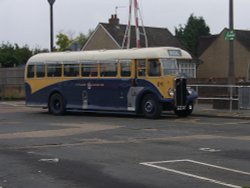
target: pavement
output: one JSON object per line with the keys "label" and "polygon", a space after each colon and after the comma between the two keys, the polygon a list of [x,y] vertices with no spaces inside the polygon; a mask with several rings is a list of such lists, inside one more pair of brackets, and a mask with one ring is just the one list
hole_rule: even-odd
{"label": "pavement", "polygon": [[242,119],[250,119],[250,110],[243,109],[231,110],[230,112],[230,109],[215,109],[209,104],[196,104],[194,108],[193,114],[191,115],[196,116],[213,117],[225,118]]}
{"label": "pavement", "polygon": [[[211,117],[224,118],[243,119],[249,119],[250,121],[250,110],[239,109],[237,110],[223,109],[213,109],[212,105],[208,104],[195,104],[193,114],[192,112],[192,116]],[[25,101],[0,101],[0,104],[3,104],[18,107],[25,107]]]}

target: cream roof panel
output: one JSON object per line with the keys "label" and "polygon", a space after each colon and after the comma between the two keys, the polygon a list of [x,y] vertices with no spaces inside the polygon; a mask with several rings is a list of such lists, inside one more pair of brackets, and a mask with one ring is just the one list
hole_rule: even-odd
{"label": "cream roof panel", "polygon": [[[171,47],[157,47],[155,48],[144,48],[136,49],[110,50],[87,51],[75,52],[63,52],[45,53],[39,54],[34,56],[29,59],[28,63],[47,62],[78,62],[90,60],[96,61],[105,60],[131,59],[138,59],[159,58],[164,58],[185,59],[192,59],[191,55],[187,52],[179,48]],[[169,50],[176,51],[180,51],[182,55],[178,56],[170,56],[168,52]]]}

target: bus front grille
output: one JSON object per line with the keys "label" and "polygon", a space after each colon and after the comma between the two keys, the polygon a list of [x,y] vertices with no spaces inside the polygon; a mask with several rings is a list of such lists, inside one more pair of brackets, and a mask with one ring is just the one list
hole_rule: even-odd
{"label": "bus front grille", "polygon": [[175,104],[178,110],[182,110],[182,108],[185,109],[187,101],[187,88],[186,90],[187,80],[184,78],[177,78],[175,81],[176,92],[175,93]]}

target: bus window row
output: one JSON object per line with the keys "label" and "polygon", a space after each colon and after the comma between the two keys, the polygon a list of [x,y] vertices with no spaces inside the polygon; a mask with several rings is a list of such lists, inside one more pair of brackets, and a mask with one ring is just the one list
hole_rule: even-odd
{"label": "bus window row", "polygon": [[123,77],[131,77],[132,73],[132,64],[130,60],[127,61],[123,60],[125,61],[120,61],[119,64],[114,61],[115,62],[91,63],[92,62],[80,64],[66,63],[62,64],[60,63],[56,64],[56,63],[47,64],[39,63],[28,65],[27,70],[27,78],[31,78],[58,77],[63,77],[61,76],[68,77],[99,77],[97,76],[104,77],[117,77],[118,75],[118,65],[120,65],[120,76]]}
{"label": "bus window row", "polygon": [[[27,78],[58,77],[101,77],[132,77],[132,60],[124,60],[117,63],[117,61],[102,62],[96,63],[92,62],[88,62],[79,64],[74,64],[73,62],[69,63],[65,63],[61,64],[61,63],[56,64],[56,63],[47,64],[47,65],[40,63],[36,63],[36,65],[28,65],[27,72]],[[137,61],[136,71],[133,72],[137,72],[137,77],[147,77],[145,76],[154,77],[158,77],[163,75],[167,75],[176,74],[178,70],[176,60],[168,59],[161,59],[163,60],[155,59],[150,59],[148,60],[142,59]]]}

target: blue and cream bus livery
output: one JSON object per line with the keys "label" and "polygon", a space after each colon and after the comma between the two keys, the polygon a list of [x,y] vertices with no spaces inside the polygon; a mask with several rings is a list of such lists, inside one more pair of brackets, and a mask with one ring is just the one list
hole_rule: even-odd
{"label": "blue and cream bus livery", "polygon": [[71,52],[64,52],[44,53],[36,55],[30,58],[26,65],[25,77],[26,103],[29,106],[48,108],[51,113],[57,115],[61,115],[68,110],[101,111],[142,114],[147,118],[157,118],[161,115],[162,111],[173,111],[179,116],[187,116],[192,113],[194,102],[197,97],[196,92],[188,88],[186,78],[182,77],[178,74],[178,70],[177,61],[183,61],[189,62],[193,59],[187,52],[178,48],[168,47],[159,47],[155,48],[148,48],[120,50],[107,50],[93,51]]}

